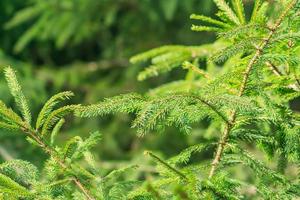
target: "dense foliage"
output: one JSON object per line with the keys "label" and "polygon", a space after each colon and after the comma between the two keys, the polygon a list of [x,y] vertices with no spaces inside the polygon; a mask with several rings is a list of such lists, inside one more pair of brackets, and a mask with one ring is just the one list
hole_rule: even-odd
{"label": "dense foliage", "polygon": [[[162,44],[177,43],[190,44],[194,43],[198,44],[208,40],[212,35],[202,38],[196,33],[189,30],[190,23],[187,19],[190,14],[197,11],[207,14],[213,13],[214,6],[212,1],[201,2],[197,0],[182,1],[178,0],[163,1],[157,0],[107,0],[103,1],[95,0],[82,1],[74,0],[50,0],[44,1],[30,0],[26,1],[20,0],[1,0],[0,5],[0,71],[6,66],[12,66],[17,71],[25,89],[24,94],[30,98],[29,104],[32,114],[36,116],[45,101],[53,95],[61,91],[72,91],[77,95],[71,99],[71,103],[84,104],[96,102],[101,98],[131,91],[143,92],[153,86],[176,77],[181,76],[180,72],[162,77],[158,80],[139,83],[135,77],[140,69],[139,65],[129,65],[128,58],[136,53]],[[78,134],[87,137],[88,130],[101,130],[104,134],[105,143],[97,145],[96,157],[109,161],[106,166],[110,171],[117,161],[117,165],[129,162],[134,155],[139,152],[133,149],[144,146],[168,151],[170,155],[176,151],[165,149],[168,133],[162,138],[153,135],[152,140],[145,140],[142,144],[129,125],[130,117],[117,115],[100,118],[90,119],[85,121],[68,119],[65,128],[57,141],[62,143],[67,138]],[[0,162],[13,158],[23,159],[32,162],[40,168],[47,157],[38,149],[27,144],[19,134],[8,134],[0,129]],[[55,46],[56,41],[64,33],[64,29],[58,29],[56,24],[70,24],[85,19],[72,35],[86,31],[88,35],[74,44],[69,38],[62,46]],[[40,30],[27,40],[26,45],[19,51],[15,51],[17,45],[27,33],[33,31],[39,25],[48,28],[48,33]],[[187,137],[177,134],[178,139],[171,143],[176,148],[181,148],[188,143]],[[0,94],[9,94],[5,81],[0,79]],[[9,95],[1,95],[1,99],[9,105],[13,105],[13,98]],[[90,32],[89,24],[93,24],[97,32]],[[39,19],[48,17],[44,24],[40,24]],[[60,10],[60,6],[65,6],[69,6],[67,10]],[[103,24],[106,17],[110,24]],[[81,12],[77,12],[76,8],[80,6]],[[37,13],[33,12],[36,8],[40,9]],[[90,6],[94,11],[90,13]],[[27,149],[21,152],[20,149]],[[47,33],[47,38],[43,37]],[[118,131],[120,126],[122,131]]]}
{"label": "dense foliage", "polygon": [[[172,72],[178,67],[185,76],[158,86],[144,94],[130,93],[108,98],[95,104],[86,105],[72,104],[59,107],[59,103],[72,97],[72,92],[63,92],[52,96],[34,116],[13,69],[9,67],[5,68],[4,72],[8,88],[15,102],[15,109],[11,110],[7,104],[0,102],[0,127],[5,130],[23,133],[31,145],[44,151],[48,158],[43,164],[43,169],[39,169],[29,162],[21,160],[11,160],[0,164],[0,191],[3,199],[132,199],[137,200],[150,199],[296,199],[300,197],[299,166],[300,160],[299,113],[290,105],[300,96],[299,63],[299,49],[300,1],[296,0],[267,2],[262,0],[256,0],[248,6],[240,0],[214,0],[218,10],[216,17],[192,14],[191,18],[199,25],[192,25],[192,30],[214,32],[218,37],[214,42],[196,46],[170,45],[156,48],[130,58],[133,64],[144,63],[147,67],[137,75],[141,81]],[[107,115],[123,113],[134,116],[132,127],[140,137],[150,133],[161,133],[157,137],[163,137],[164,132],[174,131],[167,140],[173,140],[180,131],[192,140],[192,144],[180,152],[165,159],[158,153],[145,150],[146,160],[153,160],[156,165],[155,169],[139,154],[125,168],[117,166],[110,172],[101,169],[103,163],[93,156],[93,149],[102,137],[98,132],[92,133],[84,139],[81,135],[73,136],[58,143],[65,122],[71,120],[69,114],[74,114],[78,118],[100,119]],[[57,48],[64,44],[57,35],[46,35],[56,41]],[[77,42],[73,35],[67,35],[70,41]],[[11,21],[10,26],[17,22],[17,17]]]}

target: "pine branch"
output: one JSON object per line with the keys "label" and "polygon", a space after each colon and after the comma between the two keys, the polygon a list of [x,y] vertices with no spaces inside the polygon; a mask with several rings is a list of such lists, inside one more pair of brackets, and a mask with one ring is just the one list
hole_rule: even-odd
{"label": "pine branch", "polygon": [[251,17],[251,22],[256,21],[257,15],[261,6],[262,2],[262,0],[255,0],[255,2],[253,10]]}
{"label": "pine branch", "polygon": [[[68,169],[68,167],[64,162],[59,156],[56,150],[54,149],[50,146],[41,138],[40,139],[40,134],[34,130],[33,130],[29,127],[24,126],[23,125],[22,130],[30,136],[43,150],[59,164],[62,168],[63,169]],[[72,179],[75,184],[85,195],[88,200],[95,200],[95,198],[91,196],[91,195],[89,191],[81,182],[77,176],[73,175],[73,177]]]}
{"label": "pine branch", "polygon": [[241,0],[232,0],[232,2],[234,9],[237,14],[238,17],[241,24],[245,24],[246,23],[245,14],[243,3],[243,1]]}
{"label": "pine branch", "polygon": [[266,62],[266,64],[271,70],[274,74],[278,76],[282,76],[283,75],[281,71],[272,63],[270,62]]}
{"label": "pine branch", "polygon": [[190,17],[190,19],[194,19],[209,23],[217,26],[224,27],[228,27],[228,24],[225,23],[221,21],[213,19],[209,17],[201,15],[192,14]]}
{"label": "pine branch", "polygon": [[15,101],[26,123],[30,124],[31,122],[31,115],[27,101],[23,93],[20,85],[18,82],[15,71],[10,67],[6,67],[4,73],[5,71],[5,77],[11,93],[15,99]]}
{"label": "pine branch", "polygon": [[199,96],[195,95],[183,94],[176,94],[178,95],[174,95],[174,97],[185,97],[189,98],[189,97],[198,101],[205,105],[218,115],[226,124],[230,124],[230,122],[225,115],[221,112],[213,105],[208,101],[204,99]]}
{"label": "pine branch", "polygon": [[206,79],[210,79],[210,77],[208,73],[203,70],[199,68],[193,64],[187,61],[182,64],[184,69],[189,69],[198,74],[201,76],[205,77]]}
{"label": "pine branch", "polygon": [[171,166],[167,163],[151,152],[147,151],[145,151],[144,154],[147,155],[151,156],[154,160],[160,164],[161,164],[166,168],[175,174],[179,177],[184,180],[188,180],[187,176],[183,174],[183,173]]}
{"label": "pine branch", "polygon": [[42,128],[41,127],[45,122],[47,118],[50,114],[55,106],[61,101],[69,99],[75,95],[72,92],[68,91],[64,92],[62,92],[55,95],[48,100],[43,107],[40,112],[37,119],[36,125],[36,129]]}
{"label": "pine branch", "polygon": [[237,25],[240,25],[240,22],[237,16],[236,15],[226,2],[225,0],[214,0],[214,1],[219,9],[224,12],[225,16],[228,17],[229,20],[233,23]]}
{"label": "pine branch", "polygon": [[[246,70],[245,69],[243,80],[239,90],[238,96],[240,97],[243,96],[246,89],[249,77],[252,70],[255,65],[262,55],[263,53],[264,48],[268,45],[273,36],[282,23],[284,19],[288,14],[291,9],[293,9],[297,2],[297,0],[292,0],[288,5],[286,9],[283,12],[272,28],[270,28],[270,31],[267,37],[261,43],[258,47],[255,54],[254,55],[248,64]],[[221,138],[220,139],[219,143],[214,160],[213,160],[211,168],[209,174],[209,178],[212,178],[214,175],[218,165],[220,161],[226,144],[229,136],[230,132],[234,126],[235,125],[237,112],[234,110],[231,115],[230,119],[230,123],[227,123],[224,131]]]}

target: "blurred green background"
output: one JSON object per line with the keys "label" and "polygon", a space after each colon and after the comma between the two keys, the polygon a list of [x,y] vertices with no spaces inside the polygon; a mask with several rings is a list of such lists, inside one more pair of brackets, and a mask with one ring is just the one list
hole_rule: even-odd
{"label": "blurred green background", "polygon": [[[52,95],[61,91],[70,90],[76,93],[76,97],[70,102],[84,104],[95,103],[106,97],[129,92],[138,92],[142,93],[164,82],[177,79],[185,75],[180,71],[175,71],[170,74],[143,82],[137,82],[136,76],[141,67],[128,64],[130,56],[143,51],[166,44],[174,44],[197,45],[210,42],[214,39],[213,35],[202,33],[195,33],[190,30],[191,22],[188,16],[193,13],[212,15],[216,9],[212,1],[196,0],[0,0],[0,68],[10,65],[16,69],[25,94],[29,100],[32,111],[35,115],[46,100]],[[131,116],[123,115],[115,115],[102,118],[88,119],[81,119],[70,117],[64,128],[64,132],[59,139],[58,144],[75,135],[87,136],[90,131],[100,130],[103,135],[103,139],[94,152],[97,159],[102,161],[102,166],[110,167],[142,158],[142,152],[146,149],[162,152],[165,156],[174,155],[187,146],[195,143],[199,135],[199,131],[189,136],[179,134],[177,130],[170,128],[163,134],[153,133],[141,138],[136,136],[135,130],[130,128]],[[43,153],[26,142],[23,135],[1,131],[0,136],[0,157],[1,161],[17,158],[27,160],[41,167],[41,163],[45,158]],[[13,103],[2,75],[0,82],[0,98],[13,107]]]}

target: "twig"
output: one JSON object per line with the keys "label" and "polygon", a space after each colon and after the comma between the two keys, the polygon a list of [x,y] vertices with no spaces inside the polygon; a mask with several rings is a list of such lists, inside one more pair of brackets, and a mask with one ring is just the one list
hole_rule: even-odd
{"label": "twig", "polygon": [[167,168],[175,174],[185,180],[189,180],[188,179],[183,173],[171,166],[167,163],[151,152],[147,151],[145,151],[144,154],[147,155],[151,156],[152,158]]}
{"label": "twig", "polygon": [[[25,127],[23,125],[22,130],[26,133],[39,144],[41,148],[57,162],[63,169],[67,169],[68,168],[64,162],[64,161],[60,159],[55,149],[52,148],[45,142],[40,138],[38,133],[34,130],[31,130],[31,128]],[[95,200],[89,193],[88,189],[83,186],[83,185],[78,178],[74,174],[72,178],[72,179],[76,186],[83,192],[87,199],[88,200]]]}
{"label": "twig", "polygon": [[[268,61],[267,63],[266,61],[266,65],[271,69],[274,74],[280,77],[284,75],[280,72],[280,71],[275,65]],[[300,89],[300,81],[296,75],[297,74],[294,74],[294,78],[296,82],[296,83],[290,85],[291,88],[298,90]]]}
{"label": "twig", "polygon": [[283,75],[277,67],[272,63],[268,61],[267,60],[266,64],[272,71],[275,75],[280,76],[282,76]]}
{"label": "twig", "polygon": [[[260,44],[257,48],[255,55],[253,56],[248,65],[245,71],[241,87],[240,88],[238,95],[239,97],[243,96],[247,86],[247,84],[251,71],[256,63],[258,61],[262,54],[264,49],[269,43],[274,34],[280,26],[282,22],[287,15],[290,10],[296,5],[297,1],[298,0],[293,0],[287,7],[283,12],[272,28],[270,28],[270,31],[268,35]],[[229,136],[230,132],[234,126],[236,121],[236,116],[237,112],[235,109],[230,116],[230,122],[232,123],[227,123],[223,134],[221,138],[220,139],[216,154],[212,163],[211,170],[210,168],[209,178],[211,179],[215,173],[217,167],[220,161],[226,144]]]}

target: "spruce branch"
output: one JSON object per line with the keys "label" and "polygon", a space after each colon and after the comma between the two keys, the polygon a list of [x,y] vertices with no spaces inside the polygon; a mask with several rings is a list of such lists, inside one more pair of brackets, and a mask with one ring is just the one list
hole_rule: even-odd
{"label": "spruce branch", "polygon": [[[246,89],[250,74],[253,68],[262,55],[263,53],[264,48],[268,45],[273,36],[276,32],[291,9],[293,9],[296,4],[298,0],[292,0],[287,6],[278,19],[273,27],[271,27],[269,33],[266,38],[262,40],[256,51],[254,55],[248,64],[246,70],[245,69],[243,80],[239,90],[238,96],[241,97],[244,95]],[[234,110],[231,115],[230,119],[230,123],[227,123],[224,131],[220,139],[218,147],[213,161],[211,167],[209,174],[209,178],[211,179],[214,175],[218,165],[221,159],[223,152],[228,140],[231,131],[235,124],[236,120],[237,111],[235,110]]]}
{"label": "spruce branch", "polygon": [[[49,145],[48,145],[46,141],[45,141],[41,138],[39,133],[31,128],[24,125],[21,129],[27,134],[28,134],[30,138],[34,140],[40,147],[46,153],[51,157],[61,166],[63,170],[67,170],[69,167],[65,164],[64,160],[63,160],[59,157],[58,152]],[[77,176],[73,175],[72,179],[73,181],[80,191],[82,191],[88,200],[95,200],[95,198],[91,196],[90,192],[89,191],[81,182]]]}
{"label": "spruce branch", "polygon": [[[281,77],[285,75],[274,65],[274,64],[269,61],[267,61],[266,64],[270,69],[276,76]],[[300,88],[300,81],[296,75],[297,74],[294,74],[295,82],[295,83],[290,85],[291,87],[299,90]]]}
{"label": "spruce branch", "polygon": [[201,76],[205,77],[206,79],[210,79],[210,77],[208,73],[198,67],[191,63],[187,61],[182,64],[183,68],[183,69],[187,69],[191,70],[196,73],[200,75]]}
{"label": "spruce branch", "polygon": [[62,92],[55,95],[48,100],[43,107],[40,112],[37,119],[36,125],[36,129],[38,129],[42,127],[42,126],[45,122],[47,118],[51,113],[56,105],[61,101],[69,99],[75,95],[72,92],[68,91],[64,92]]}
{"label": "spruce branch", "polygon": [[190,97],[200,102],[209,108],[221,118],[226,124],[230,124],[231,123],[223,113],[221,112],[213,105],[208,101],[204,99],[197,95],[181,94],[175,95],[177,97]]}
{"label": "spruce branch", "polygon": [[19,109],[26,123],[30,124],[31,122],[31,115],[27,101],[22,91],[22,89],[17,79],[15,71],[10,67],[6,67],[4,72],[7,83],[11,93],[12,94]]}
{"label": "spruce branch", "polygon": [[283,75],[281,71],[272,63],[268,61],[267,60],[266,64],[271,70],[274,74],[278,76],[282,76]]}
{"label": "spruce branch", "polygon": [[146,151],[145,150],[144,155],[149,155],[151,157],[157,162],[165,167],[176,175],[182,179],[187,181],[188,180],[187,176],[167,163],[167,162],[164,161],[160,158],[151,152],[150,151]]}

